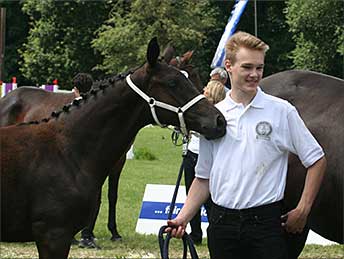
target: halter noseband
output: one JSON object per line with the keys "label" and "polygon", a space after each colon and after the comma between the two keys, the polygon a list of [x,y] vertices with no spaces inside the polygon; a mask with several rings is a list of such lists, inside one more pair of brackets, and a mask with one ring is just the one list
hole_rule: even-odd
{"label": "halter noseband", "polygon": [[199,101],[204,98],[207,98],[203,95],[199,95],[195,97],[187,103],[182,107],[177,107],[158,101],[157,101],[152,97],[148,96],[133,83],[130,77],[130,75],[126,76],[126,80],[129,86],[148,103],[151,109],[151,112],[154,119],[157,124],[161,127],[165,127],[166,125],[161,124],[158,118],[155,110],[155,106],[169,110],[173,112],[177,113],[179,119],[181,132],[185,135],[187,135],[188,134],[185,122],[183,115],[183,113],[193,105]]}

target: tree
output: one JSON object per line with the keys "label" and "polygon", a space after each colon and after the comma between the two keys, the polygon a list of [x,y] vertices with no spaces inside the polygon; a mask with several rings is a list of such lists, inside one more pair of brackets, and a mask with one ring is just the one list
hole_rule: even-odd
{"label": "tree", "polygon": [[[93,46],[101,53],[104,58],[103,62],[98,67],[108,73],[117,73],[125,71],[145,61],[147,44],[152,37],[157,36],[159,41],[160,45],[165,46],[170,42],[175,46],[179,53],[189,50],[196,50],[195,54],[199,57],[199,49],[202,49],[204,42],[207,40],[206,33],[217,28],[217,24],[215,18],[217,11],[210,7],[209,1],[193,1],[181,0],[175,1],[153,0],[138,0],[128,1],[122,0],[116,2],[113,6],[111,13],[111,18],[102,26],[98,32],[98,36],[93,42]],[[202,59],[195,57],[194,62],[198,68],[203,66]]]}
{"label": "tree", "polygon": [[296,44],[296,48],[291,52],[291,56],[295,68],[312,70],[328,74],[339,77],[343,77],[344,39],[344,25],[343,21],[344,13],[344,1],[322,0],[305,0],[301,1],[295,0],[289,0],[287,3],[287,22],[294,37],[292,37]]}
{"label": "tree", "polygon": [[[209,78],[210,65],[232,9],[235,1],[220,1],[204,0],[200,1],[174,0],[131,0],[94,1],[78,0],[69,1],[37,0],[29,0],[9,5],[6,38],[5,72],[7,77],[14,75],[21,76],[18,72],[18,63],[24,79],[32,84],[51,83],[54,78],[59,79],[59,84],[65,88],[70,88],[71,78],[78,72],[92,73],[95,79],[104,73],[119,73],[144,62],[147,43],[153,36],[157,36],[162,47],[171,41],[180,55],[190,49],[195,50],[192,63],[199,69],[204,85]],[[317,0],[315,5],[311,0],[300,1],[289,0],[287,6],[285,1],[257,1],[258,27],[258,36],[271,46],[266,58],[265,75],[293,68],[310,69],[338,76],[342,73],[343,58],[344,52],[343,3],[338,1]],[[254,1],[249,1],[236,30],[242,30],[254,34]],[[17,12],[22,4],[24,13]],[[22,77],[19,82],[25,81]]]}
{"label": "tree", "polygon": [[103,22],[107,16],[108,10],[107,2],[80,1],[76,0],[72,1],[34,0],[26,0],[23,5],[23,10],[30,18],[30,29],[27,41],[23,46],[20,51],[22,59],[20,70],[24,76],[34,82],[39,84],[50,83],[56,78],[59,80],[59,84],[64,88],[71,89],[71,79],[77,72],[96,73],[92,70],[100,61],[100,56],[91,48],[91,42],[94,36],[94,32]]}
{"label": "tree", "polygon": [[20,58],[18,50],[24,42],[27,36],[29,28],[28,27],[28,17],[21,12],[21,7],[19,1],[0,1],[2,7],[6,8],[6,23],[5,46],[4,67],[2,80],[6,82],[11,82],[11,77],[17,77],[17,81],[23,84],[29,83],[19,72],[19,62]]}

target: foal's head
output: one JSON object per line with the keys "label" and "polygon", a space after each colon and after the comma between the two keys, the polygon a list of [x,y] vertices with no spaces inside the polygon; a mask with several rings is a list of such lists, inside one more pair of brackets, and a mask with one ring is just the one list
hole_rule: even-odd
{"label": "foal's head", "polygon": [[[196,131],[204,135],[210,139],[221,137],[225,134],[226,123],[222,114],[210,103],[204,98],[199,98],[199,92],[189,79],[178,69],[164,62],[160,62],[158,59],[160,52],[158,43],[156,38],[153,38],[148,45],[147,56],[147,63],[141,68],[135,71],[131,76],[133,83],[138,85],[149,96],[160,102],[167,104],[171,107],[179,108],[179,115],[171,109],[167,108],[156,107],[156,114],[161,124],[179,126],[182,122],[180,117],[184,118],[187,129]],[[154,114],[151,117],[151,123],[154,123]],[[140,82],[138,78],[142,78],[143,75],[144,82]],[[151,107],[155,101],[151,99]]]}
{"label": "foal's head", "polygon": [[176,50],[175,52],[175,48],[171,45],[168,45],[165,49],[163,53],[163,58],[165,62],[179,69],[179,70],[187,72],[188,77],[191,81],[196,87],[199,91],[201,94],[203,91],[203,86],[199,73],[198,69],[194,67],[191,63],[191,59],[193,55],[193,51],[189,51],[185,52],[182,56],[175,56]]}

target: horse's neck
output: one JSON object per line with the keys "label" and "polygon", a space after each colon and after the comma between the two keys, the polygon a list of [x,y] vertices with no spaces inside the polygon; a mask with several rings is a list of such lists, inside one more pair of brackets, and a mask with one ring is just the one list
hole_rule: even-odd
{"label": "horse's neck", "polygon": [[83,103],[78,107],[72,107],[69,112],[63,112],[57,120],[60,125],[63,125],[61,137],[63,149],[74,151],[71,155],[76,162],[82,167],[87,168],[88,172],[96,173],[98,178],[103,181],[115,163],[127,149],[141,127],[149,123],[147,114],[148,110],[146,104],[137,94],[133,92],[125,82],[125,80],[115,82],[115,86],[111,86],[104,90],[99,90],[96,95],[92,95]]}

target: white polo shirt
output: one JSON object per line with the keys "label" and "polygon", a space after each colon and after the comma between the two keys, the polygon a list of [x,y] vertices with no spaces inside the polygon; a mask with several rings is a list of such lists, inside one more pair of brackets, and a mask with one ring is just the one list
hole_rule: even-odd
{"label": "white polo shirt", "polygon": [[188,145],[188,150],[196,154],[200,153],[199,152],[199,138],[200,134],[196,132],[191,131],[193,132],[191,132],[191,137],[189,142]]}
{"label": "white polo shirt", "polygon": [[227,123],[227,134],[222,138],[210,141],[201,136],[199,158],[196,167],[196,177],[209,179],[209,187],[212,200],[217,204],[226,208],[239,209],[254,207],[278,201],[283,198],[286,180],[288,157],[289,152],[298,155],[304,166],[308,167],[324,156],[323,150],[306,127],[294,106],[282,99],[266,94],[259,87],[257,93],[250,104],[246,107],[233,101],[228,92],[225,99],[215,106],[223,113]]}

